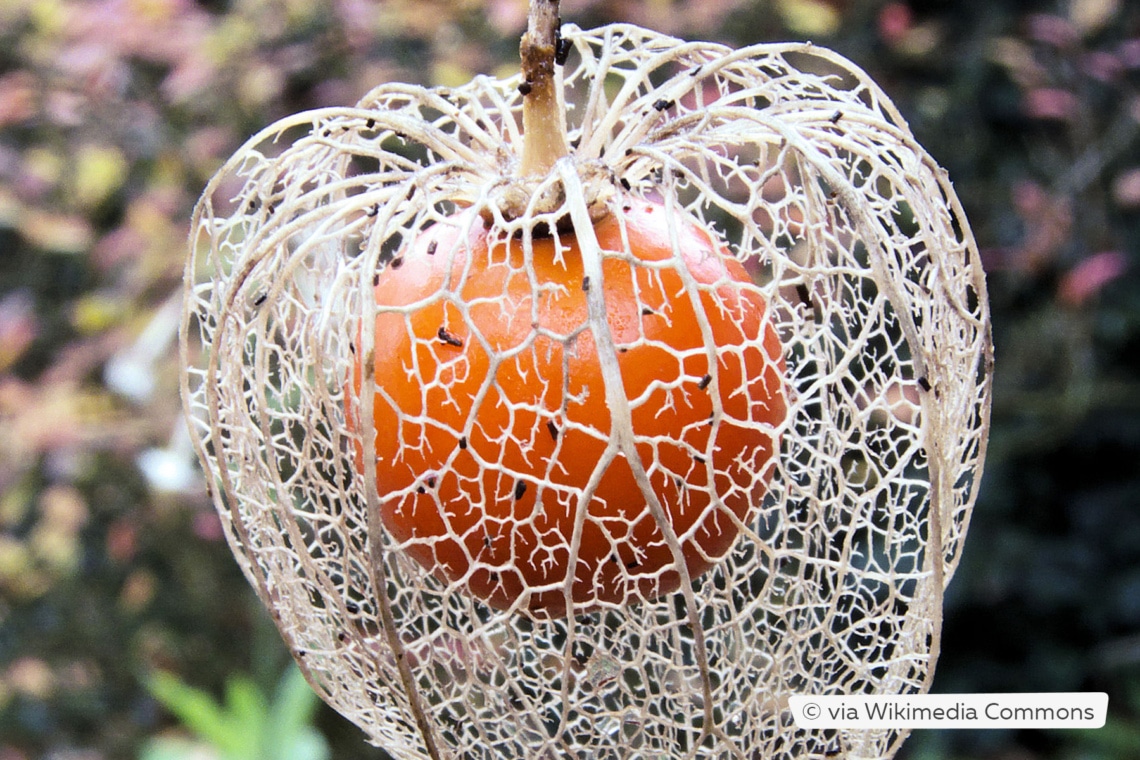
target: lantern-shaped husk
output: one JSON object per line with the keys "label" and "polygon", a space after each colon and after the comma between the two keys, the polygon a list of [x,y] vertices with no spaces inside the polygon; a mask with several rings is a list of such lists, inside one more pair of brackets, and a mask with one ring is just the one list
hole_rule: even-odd
{"label": "lantern-shaped husk", "polygon": [[[396,758],[890,757],[906,735],[901,731],[810,731],[794,727],[787,698],[796,694],[904,694],[927,689],[938,653],[942,595],[958,560],[982,468],[989,414],[991,355],[988,307],[977,250],[951,185],[878,87],[848,61],[808,44],[760,45],[740,50],[676,40],[628,25],[585,31],[566,26],[562,77],[572,152],[526,197],[548,199],[502,214],[522,144],[520,80],[479,78],[457,89],[380,86],[353,108],[329,108],[287,118],[253,137],[211,181],[195,215],[182,333],[184,394],[199,455],[234,553],[316,692]],[[373,409],[386,392],[359,364],[386,351],[376,340],[374,283],[441,223],[483,229],[499,240],[567,236],[601,211],[621,217],[624,199],[645,199],[719,238],[750,275],[742,290],[762,296],[780,345],[786,414],[765,432],[774,445],[730,552],[680,590],[544,616],[483,600],[415,559],[379,516],[388,498],[377,439],[415,448],[442,406],[400,420],[400,430],[375,430]],[[475,308],[456,290],[440,294],[461,319]],[[584,260],[630,256],[580,241]],[[663,375],[664,398],[681,404],[688,392]],[[391,383],[425,383],[413,365]],[[597,351],[620,351],[615,341],[599,341]],[[409,320],[424,303],[401,306]],[[614,428],[629,429],[615,409]],[[645,447],[617,453],[644,457]]]}

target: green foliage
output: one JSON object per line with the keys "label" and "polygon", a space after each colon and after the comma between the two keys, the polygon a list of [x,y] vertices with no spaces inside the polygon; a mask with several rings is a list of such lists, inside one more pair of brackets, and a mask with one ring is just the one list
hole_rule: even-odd
{"label": "green foliage", "polygon": [[1123,710],[1111,701],[1105,727],[1094,731],[1067,731],[1063,733],[1067,754],[1074,759],[1085,760],[1133,760],[1140,756],[1140,678],[1135,678],[1125,684],[1125,690],[1121,697]]}
{"label": "green foliage", "polygon": [[[219,703],[208,693],[189,685],[170,673],[156,671],[147,680],[147,688],[192,734],[214,751],[221,760],[326,760],[330,755],[329,745],[312,724],[319,702],[298,668],[292,666],[285,672],[272,696],[266,695],[250,677],[232,676],[227,683],[224,703]],[[144,750],[140,760],[190,760],[198,748],[179,739],[158,738],[151,741]]]}

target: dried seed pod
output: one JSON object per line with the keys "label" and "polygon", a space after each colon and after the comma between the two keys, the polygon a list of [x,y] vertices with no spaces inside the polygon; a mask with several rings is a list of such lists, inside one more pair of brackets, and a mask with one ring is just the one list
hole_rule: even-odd
{"label": "dried seed pod", "polygon": [[[550,52],[576,50],[574,66],[439,91],[403,85],[380,86],[353,108],[330,108],[289,117],[256,135],[220,170],[196,208],[182,331],[183,391],[200,455],[231,546],[316,691],[396,757],[890,757],[906,735],[903,731],[815,732],[791,725],[788,694],[911,693],[927,688],[938,652],[942,593],[958,561],[984,459],[993,361],[984,280],[969,227],[949,183],[880,89],[850,62],[810,44],[760,45],[740,50],[676,40],[625,24],[586,32],[566,25]],[[558,113],[563,136],[528,157],[521,122],[528,104],[545,103],[551,87],[575,107]],[[661,217],[661,255],[641,256],[634,228],[647,213]],[[438,519],[438,534],[400,533],[400,510]],[[576,380],[582,360],[598,366],[598,382]],[[606,477],[620,470],[628,485],[609,492]],[[559,265],[571,273],[563,284],[543,272]]]}

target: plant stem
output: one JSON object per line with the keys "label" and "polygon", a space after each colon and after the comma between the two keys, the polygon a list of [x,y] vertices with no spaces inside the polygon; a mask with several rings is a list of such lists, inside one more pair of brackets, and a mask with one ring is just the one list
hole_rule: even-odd
{"label": "plant stem", "polygon": [[530,0],[528,26],[520,45],[524,83],[523,122],[524,140],[522,160],[519,173],[521,177],[547,174],[559,159],[569,154],[563,100],[559,81],[556,75],[556,56],[560,24],[558,0]]}

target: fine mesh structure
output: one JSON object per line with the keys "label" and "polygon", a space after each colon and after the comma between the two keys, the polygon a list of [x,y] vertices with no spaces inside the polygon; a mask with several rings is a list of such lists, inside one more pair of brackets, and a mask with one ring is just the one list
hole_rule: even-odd
{"label": "fine mesh structure", "polygon": [[[480,77],[459,88],[380,85],[353,107],[321,109],[288,117],[251,138],[210,182],[194,216],[182,328],[183,393],[199,457],[234,553],[316,693],[396,758],[887,758],[907,732],[800,729],[793,724],[787,697],[799,694],[911,694],[928,689],[938,654],[943,592],[958,562],[982,470],[989,420],[992,350],[984,277],[968,223],[945,174],[917,144],[895,107],[864,73],[832,52],[802,43],[739,48],[676,39],[624,24],[586,31],[565,25],[559,55],[570,155],[525,188],[513,179],[522,146],[523,80]],[[655,213],[660,256],[640,251]]]}

